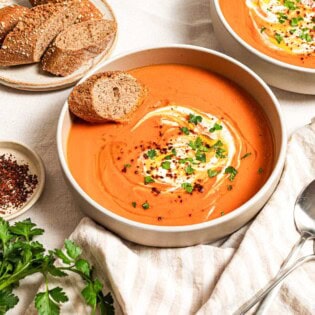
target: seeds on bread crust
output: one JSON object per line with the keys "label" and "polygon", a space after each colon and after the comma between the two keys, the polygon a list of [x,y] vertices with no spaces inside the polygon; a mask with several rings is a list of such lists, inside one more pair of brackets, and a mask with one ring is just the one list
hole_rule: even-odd
{"label": "seeds on bread crust", "polygon": [[93,75],[84,82],[75,87],[69,97],[68,101],[69,107],[72,113],[82,119],[89,122],[98,122],[98,123],[110,121],[119,122],[123,122],[128,120],[130,116],[142,103],[146,94],[146,90],[142,84],[135,78],[126,72],[116,71],[114,72],[106,72]]}

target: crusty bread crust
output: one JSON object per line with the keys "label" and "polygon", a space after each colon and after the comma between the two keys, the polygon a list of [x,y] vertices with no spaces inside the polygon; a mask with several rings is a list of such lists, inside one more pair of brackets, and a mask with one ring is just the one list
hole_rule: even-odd
{"label": "crusty bread crust", "polygon": [[38,62],[50,43],[58,33],[76,21],[79,14],[78,7],[72,3],[68,5],[60,4],[47,4],[38,6],[31,9],[26,13],[11,32],[6,37],[3,43],[0,53],[0,66],[7,66],[33,63]]}
{"label": "crusty bread crust", "polygon": [[102,19],[103,15],[95,6],[91,1],[87,0],[29,0],[33,7],[34,6],[50,3],[67,3],[71,1],[75,1],[79,4],[80,15],[78,19],[79,22],[85,22],[83,21]]}
{"label": "crusty bread crust", "polygon": [[23,15],[27,13],[29,9],[25,7],[18,5],[9,5],[11,6],[7,6],[0,9],[0,43],[1,45],[5,37],[16,25],[19,21]]}
{"label": "crusty bread crust", "polygon": [[[59,76],[66,76],[72,73],[79,68],[85,63],[105,50],[110,41],[112,40],[115,35],[117,28],[115,22],[110,20],[97,20],[95,21],[88,21],[73,25],[62,32],[58,35],[50,48],[45,53],[41,61],[43,70]],[[82,32],[88,33],[89,41],[85,46],[77,49],[73,49],[73,43],[67,42],[66,35],[77,34],[79,32],[84,33]]]}
{"label": "crusty bread crust", "polygon": [[[119,76],[123,75],[127,75],[131,77],[131,75],[127,73],[120,71],[108,71],[110,72],[99,73],[92,76],[82,83],[76,86],[71,93],[68,99],[69,108],[72,113],[78,117],[88,122],[97,123],[111,122],[116,122],[120,123],[128,121],[133,112],[142,104],[147,93],[146,89],[140,82],[133,78],[140,89],[140,92],[136,102],[130,106],[129,105],[130,110],[120,117],[113,119],[110,114],[101,116],[96,106],[96,102],[93,98],[93,89],[98,80],[102,79],[107,78],[111,80],[116,80]],[[114,104],[111,106],[115,106]]]}

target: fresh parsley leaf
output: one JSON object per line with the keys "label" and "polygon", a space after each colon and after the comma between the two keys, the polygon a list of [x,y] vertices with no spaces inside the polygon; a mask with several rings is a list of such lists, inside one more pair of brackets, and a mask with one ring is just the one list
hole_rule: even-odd
{"label": "fresh parsley leaf", "polygon": [[9,226],[8,222],[3,219],[4,218],[0,218],[0,239],[1,239],[3,244],[5,245],[11,238],[12,236],[9,231]]}
{"label": "fresh parsley leaf", "polygon": [[155,182],[153,178],[150,176],[145,176],[144,179],[144,184],[146,184],[147,186],[147,184]]}
{"label": "fresh parsley leaf", "polygon": [[83,259],[80,259],[75,262],[75,265],[77,269],[78,270],[87,276],[90,277],[91,269],[91,268],[87,260]]}
{"label": "fresh parsley leaf", "polygon": [[207,171],[209,178],[212,178],[218,175],[219,173],[219,171],[211,169],[207,170]]}
{"label": "fresh parsley leaf", "polygon": [[54,300],[59,303],[63,303],[68,301],[68,298],[66,294],[63,290],[63,289],[59,287],[52,288],[54,289],[49,290],[49,294],[53,299]]}
{"label": "fresh parsley leaf", "polygon": [[225,174],[230,174],[229,176],[229,180],[232,181],[234,180],[236,175],[237,175],[238,172],[234,167],[230,166],[225,169]]}
{"label": "fresh parsley leaf", "polygon": [[18,303],[19,299],[19,298],[12,293],[12,289],[5,289],[0,291],[0,314],[5,314],[8,310],[12,308]]}
{"label": "fresh parsley leaf", "polygon": [[157,155],[156,150],[152,149],[150,149],[147,153],[147,154],[150,159],[154,159],[156,156]]}
{"label": "fresh parsley leaf", "polygon": [[197,124],[202,122],[202,117],[197,115],[191,114],[189,114],[188,120],[189,122],[194,124],[197,125]]}
{"label": "fresh parsley leaf", "polygon": [[61,259],[64,264],[69,264],[67,265],[71,264],[72,260],[67,257],[61,249],[56,249],[55,248],[54,253],[57,257]]}
{"label": "fresh parsley leaf", "polygon": [[217,123],[215,123],[213,127],[209,129],[209,132],[212,133],[216,131],[224,129],[223,128],[223,126]]}
{"label": "fresh parsley leaf", "polygon": [[168,155],[164,157],[164,160],[171,160],[173,155]]}
{"label": "fresh parsley leaf", "polygon": [[75,260],[76,259],[81,255],[82,251],[83,250],[72,241],[70,240],[65,240],[64,244],[65,246],[67,255],[71,258]]}
{"label": "fresh parsley leaf", "polygon": [[290,20],[290,24],[293,28],[294,27],[298,26],[299,22],[303,20],[303,18],[299,16],[298,17],[294,17]]}
{"label": "fresh parsley leaf", "polygon": [[35,306],[37,310],[39,315],[59,315],[60,313],[60,307],[55,301],[51,299],[48,291],[46,292],[41,292],[36,294],[35,299]]}
{"label": "fresh parsley leaf", "polygon": [[186,127],[181,127],[180,129],[182,133],[186,134],[184,135],[189,135],[190,132],[188,128]]}
{"label": "fresh parsley leaf", "polygon": [[87,304],[89,305],[95,310],[97,302],[97,297],[98,295],[101,291],[103,286],[99,280],[97,278],[96,280],[89,283],[86,286],[81,292]]}
{"label": "fresh parsley leaf", "polygon": [[201,145],[202,147],[203,142],[202,144],[202,140],[199,136],[194,140],[196,141],[190,141],[188,145],[194,150],[197,150]]}
{"label": "fresh parsley leaf", "polygon": [[226,153],[225,149],[224,149],[220,147],[218,148],[217,148],[215,152],[215,156],[218,158],[225,158],[226,156],[225,151]]}
{"label": "fresh parsley leaf", "polygon": [[164,169],[169,170],[170,168],[170,162],[169,161],[165,161],[161,163],[161,167]]}
{"label": "fresh parsley leaf", "polygon": [[101,315],[114,315],[114,311],[113,302],[114,302],[111,294],[109,292],[106,296],[99,294],[100,306]]}
{"label": "fresh parsley leaf", "polygon": [[10,227],[10,231],[12,234],[21,236],[25,237],[26,240],[31,240],[34,236],[41,235],[45,232],[44,231],[43,229],[35,228],[36,226],[36,224],[32,223],[30,219],[29,218],[23,221],[17,222],[12,226]]}
{"label": "fresh parsley leaf", "polygon": [[193,188],[192,184],[188,183],[182,183],[181,187],[187,192],[190,193],[192,193],[193,189]]}
{"label": "fresh parsley leaf", "polygon": [[171,151],[174,156],[176,156],[177,153],[175,148],[174,147]]}
{"label": "fresh parsley leaf", "polygon": [[289,0],[284,0],[284,6],[288,8],[290,10],[296,10],[297,7],[296,6],[294,2]]}
{"label": "fresh parsley leaf", "polygon": [[223,142],[220,140],[219,140],[211,147],[216,148],[223,146]]}
{"label": "fresh parsley leaf", "polygon": [[193,162],[193,158],[183,158],[185,159],[181,159],[178,161],[180,164],[184,164],[188,162]]}

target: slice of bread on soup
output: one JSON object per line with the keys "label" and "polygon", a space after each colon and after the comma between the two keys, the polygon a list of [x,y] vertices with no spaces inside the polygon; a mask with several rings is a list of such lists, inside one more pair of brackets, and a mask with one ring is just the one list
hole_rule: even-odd
{"label": "slice of bread on soup", "polygon": [[74,88],[69,97],[68,102],[70,110],[76,116],[86,121],[99,123],[111,121],[116,122],[123,122],[128,120],[130,116],[142,103],[146,94],[146,89],[138,80],[128,73],[120,71],[111,71],[109,72],[99,73],[92,76],[85,81]]}

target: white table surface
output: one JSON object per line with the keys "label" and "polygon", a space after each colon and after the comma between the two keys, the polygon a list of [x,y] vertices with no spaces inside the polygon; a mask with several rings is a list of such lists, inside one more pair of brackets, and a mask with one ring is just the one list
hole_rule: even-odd
{"label": "white table surface", "polygon": [[[56,129],[58,117],[62,107],[71,89],[52,92],[28,92],[15,90],[4,86],[0,86],[0,140],[16,140],[31,146],[42,158],[46,168],[46,183],[44,193],[36,205],[25,214],[18,218],[18,220],[29,217],[47,232],[40,239],[49,249],[61,246],[64,240],[73,230],[83,215],[75,203],[62,177],[58,161],[56,146]],[[113,56],[132,49],[159,44],[180,43],[196,45],[221,50],[214,36],[209,14],[209,1],[203,0],[109,0],[116,15],[119,27],[118,41]],[[315,115],[315,96],[300,95],[283,91],[273,88],[282,108],[287,128],[289,134],[299,127],[309,122]],[[32,299],[33,292],[36,288],[35,284],[23,289],[24,298],[19,305],[11,314],[23,313],[25,307]]]}

